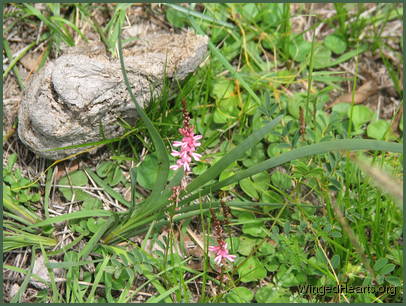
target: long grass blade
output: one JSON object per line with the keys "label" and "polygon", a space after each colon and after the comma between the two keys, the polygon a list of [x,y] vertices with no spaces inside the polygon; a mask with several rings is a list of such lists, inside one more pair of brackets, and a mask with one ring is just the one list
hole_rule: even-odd
{"label": "long grass blade", "polygon": [[216,191],[223,187],[269,169],[297,159],[313,155],[336,151],[344,151],[367,150],[390,152],[399,153],[403,153],[403,144],[375,140],[355,139],[341,139],[343,140],[328,141],[299,148],[283,154],[277,157],[269,159],[247,169],[219,182],[213,184],[209,186],[180,202],[180,205],[187,203],[201,196],[203,196]]}
{"label": "long grass blade", "polygon": [[235,27],[231,24],[214,18],[190,9],[185,7],[180,6],[176,4],[168,3],[164,3],[165,5],[174,9],[186,15],[196,17],[211,23],[215,23],[222,26],[232,29]]}
{"label": "long grass blade", "polygon": [[54,217],[37,223],[30,226],[28,227],[30,228],[41,227],[53,224],[70,220],[85,218],[90,217],[108,217],[112,216],[113,213],[109,211],[101,210],[81,210],[83,211],[79,211],[67,214]]}
{"label": "long grass blade", "polygon": [[87,302],[92,303],[93,303],[95,298],[95,294],[97,287],[101,280],[105,272],[105,269],[110,259],[110,256],[106,256],[103,261],[93,283],[91,290],[88,297]]}
{"label": "long grass blade", "polygon": [[121,37],[118,40],[119,49],[119,53],[121,68],[124,80],[131,98],[136,108],[138,114],[147,128],[155,147],[157,152],[158,162],[158,174],[157,179],[153,186],[151,194],[145,205],[148,203],[152,203],[158,199],[162,191],[165,187],[168,178],[169,172],[169,159],[167,150],[163,141],[157,130],[142,108],[138,104],[132,91],[131,86],[129,82],[125,68],[124,62],[124,58],[122,52],[122,46]]}
{"label": "long grass blade", "polygon": [[85,259],[96,246],[100,241],[100,240],[103,235],[109,228],[115,220],[114,217],[110,217],[101,225],[99,229],[92,237],[88,242],[84,248],[80,251],[78,255],[79,259]]}

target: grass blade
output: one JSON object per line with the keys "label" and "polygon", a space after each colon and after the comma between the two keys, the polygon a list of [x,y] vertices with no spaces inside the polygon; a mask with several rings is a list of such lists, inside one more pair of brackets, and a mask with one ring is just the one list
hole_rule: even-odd
{"label": "grass blade", "polygon": [[103,235],[109,228],[115,220],[114,217],[110,217],[110,218],[106,220],[104,224],[103,223],[97,232],[96,232],[88,242],[84,248],[80,251],[78,255],[79,259],[83,259],[87,257],[89,254],[96,246],[100,241],[100,240]]}
{"label": "grass blade", "polygon": [[369,150],[390,152],[399,153],[403,153],[403,144],[382,141],[361,139],[342,139],[340,140],[330,141],[306,146],[291,151],[274,158],[269,159],[249,168],[222,181],[213,184],[196,193],[188,198],[180,202],[180,205],[187,203],[197,198],[218,190],[223,187],[269,169],[297,159],[313,155],[342,150],[348,151],[363,150]]}
{"label": "grass blade", "polygon": [[88,303],[93,303],[95,298],[94,296],[98,285],[102,277],[105,272],[105,269],[110,259],[110,256],[106,256],[103,261],[98,272],[95,277],[95,279],[87,300]]}
{"label": "grass blade", "polygon": [[30,226],[29,227],[29,228],[36,227],[41,227],[53,224],[53,223],[57,223],[75,219],[78,219],[90,217],[108,217],[112,216],[113,213],[109,211],[103,210],[81,210],[83,211],[79,211],[67,214],[54,217],[37,223]]}
{"label": "grass blade", "polygon": [[168,3],[164,3],[165,5],[174,9],[189,16],[191,16],[199,18],[208,22],[215,23],[228,28],[233,29],[235,27],[231,24],[214,18],[203,14],[185,7],[180,6],[175,4]]}
{"label": "grass blade", "polygon": [[18,203],[13,198],[10,187],[6,185],[3,182],[3,200],[4,208],[16,215],[22,218],[31,224],[39,222],[41,220],[37,215]]}
{"label": "grass blade", "polygon": [[27,273],[25,278],[20,288],[16,294],[11,300],[10,303],[14,303],[21,302],[21,299],[23,295],[26,290],[30,280],[31,280],[32,273],[35,261],[36,253],[35,255],[36,249],[35,247],[32,247],[31,252],[31,262],[29,270]]}
{"label": "grass blade", "polygon": [[155,147],[157,152],[158,162],[158,174],[157,179],[153,186],[151,194],[145,205],[148,203],[153,203],[159,198],[161,193],[164,189],[166,184],[169,173],[169,159],[167,150],[163,141],[157,130],[142,108],[138,104],[133,93],[126,73],[122,51],[122,46],[121,37],[118,40],[119,49],[119,53],[121,68],[124,80],[131,98],[136,108],[138,114],[147,128]]}

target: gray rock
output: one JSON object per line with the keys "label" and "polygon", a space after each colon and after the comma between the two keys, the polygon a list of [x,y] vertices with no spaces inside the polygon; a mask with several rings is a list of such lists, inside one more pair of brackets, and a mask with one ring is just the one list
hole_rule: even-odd
{"label": "gray rock", "polygon": [[[55,60],[47,63],[43,69],[35,75],[27,89],[20,105],[18,133],[21,141],[39,156],[54,160],[64,158],[72,154],[82,151],[85,147],[61,150],[52,149],[98,141],[122,135],[123,129],[118,122],[119,118],[129,121],[136,119],[136,112],[123,81],[119,60],[108,58],[98,43],[68,49],[66,53]],[[178,34],[160,32],[162,33],[140,35],[134,43],[126,45],[123,51],[128,77],[138,104],[144,108],[154,96],[159,95],[165,77],[175,80],[181,80],[198,67],[206,55],[208,38],[189,32]]]}

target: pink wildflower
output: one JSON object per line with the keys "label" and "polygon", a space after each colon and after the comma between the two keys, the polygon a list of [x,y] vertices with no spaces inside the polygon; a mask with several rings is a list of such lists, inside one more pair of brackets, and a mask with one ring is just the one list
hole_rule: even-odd
{"label": "pink wildflower", "polygon": [[202,144],[197,141],[203,137],[200,135],[195,135],[193,131],[193,127],[188,125],[183,128],[180,128],[179,131],[183,137],[181,141],[175,141],[173,144],[174,147],[179,147],[182,149],[179,151],[173,150],[171,154],[172,156],[179,157],[175,165],[170,166],[170,169],[175,170],[181,167],[183,167],[185,171],[190,172],[190,165],[192,158],[197,161],[201,159],[201,155],[195,152],[196,148]]}
{"label": "pink wildflower", "polygon": [[223,259],[224,258],[232,262],[235,260],[236,256],[237,255],[230,255],[227,248],[227,243],[223,242],[225,243],[218,245],[220,246],[209,246],[209,251],[214,252],[216,256],[214,260],[216,264],[220,265],[221,266]]}

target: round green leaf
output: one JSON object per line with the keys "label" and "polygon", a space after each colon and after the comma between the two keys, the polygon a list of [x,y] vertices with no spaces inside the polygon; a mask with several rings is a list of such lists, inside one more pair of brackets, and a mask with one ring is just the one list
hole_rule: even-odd
{"label": "round green leaf", "polygon": [[122,170],[118,165],[114,165],[114,170],[110,172],[110,173],[108,177],[108,182],[110,186],[114,186],[118,184],[120,181],[124,180],[124,176],[122,172]]}
{"label": "round green leaf", "polygon": [[218,100],[228,98],[233,96],[234,86],[233,82],[231,80],[223,79],[218,79],[215,83],[212,90],[212,96]]}
{"label": "round green leaf", "polygon": [[248,282],[257,281],[262,279],[266,277],[267,272],[265,268],[261,262],[255,257],[250,257],[238,268],[238,272],[241,282],[247,283]]}
{"label": "round green leaf", "polygon": [[338,103],[332,107],[332,112],[334,112],[342,115],[343,116],[347,117],[350,109],[351,105],[350,103]]}
{"label": "round green leaf", "polygon": [[276,171],[272,173],[271,178],[272,183],[276,186],[285,190],[286,190],[292,187],[291,178],[286,174],[279,171]]}
{"label": "round green leaf", "polygon": [[385,280],[393,286],[398,287],[402,286],[401,285],[401,282],[399,278],[395,276],[387,276],[386,275]]}
{"label": "round green leaf", "polygon": [[346,41],[342,40],[339,36],[332,34],[325,37],[324,43],[326,47],[336,54],[340,54],[344,53],[347,47]]}
{"label": "round green leaf", "polygon": [[263,287],[258,290],[255,295],[255,300],[256,298],[257,303],[275,303],[279,302],[280,303],[284,303],[289,302],[289,300],[288,296],[284,295],[283,296],[283,291],[279,289],[277,289],[271,285],[270,285]]}
{"label": "round green leaf", "polygon": [[243,287],[236,287],[231,290],[226,296],[226,301],[229,303],[248,303],[253,299],[254,295],[252,291],[247,288]]}
{"label": "round green leaf", "polygon": [[213,116],[213,119],[214,123],[221,124],[223,124],[227,122],[227,118],[226,114],[225,114],[221,111],[219,109],[215,109]]}
{"label": "round green leaf", "polygon": [[107,161],[99,164],[96,170],[97,175],[102,178],[106,177],[109,173],[111,169],[114,165],[113,162],[109,161]]}
{"label": "round green leaf", "polygon": [[89,231],[95,234],[100,227],[100,225],[105,221],[101,219],[89,218],[87,221],[86,225]]}
{"label": "round green leaf", "polygon": [[331,55],[331,51],[323,46],[317,46],[319,47],[315,48],[313,56],[313,64],[315,69],[319,69],[323,68],[327,66],[331,63],[332,60]]}
{"label": "round green leaf", "polygon": [[246,194],[252,198],[252,199],[257,200],[259,199],[259,196],[257,192],[254,184],[251,179],[251,178],[248,177],[240,181],[239,184],[241,188]]}
{"label": "round green leaf", "polygon": [[[88,185],[88,178],[86,174],[82,170],[78,170],[78,171],[73,172],[67,176],[63,177],[59,180],[59,185],[84,186]],[[88,198],[92,198],[92,197],[83,191],[78,189],[68,188],[62,187],[60,188],[59,188],[62,193],[67,200],[71,201],[73,197],[73,194],[75,194],[75,199],[78,200],[84,200]]]}
{"label": "round green leaf", "polygon": [[137,180],[138,184],[145,188],[149,189],[153,189],[152,188],[157,178],[158,166],[158,162],[157,158],[155,154],[149,154],[139,166],[138,165],[137,172]]}
{"label": "round green leaf", "polygon": [[[366,106],[362,105],[355,105],[351,110],[351,106],[348,111],[348,117],[352,119],[352,123],[353,123],[356,130],[360,128],[362,124],[363,124],[369,121],[373,118],[374,114],[372,110]],[[352,112],[352,117],[351,115]]]}
{"label": "round green leaf", "polygon": [[303,62],[307,57],[311,50],[311,43],[307,42],[302,38],[300,39],[294,40],[290,43],[288,51],[292,59],[298,62]]}
{"label": "round green leaf", "polygon": [[248,256],[254,247],[255,247],[258,240],[258,239],[251,238],[247,236],[243,235],[239,237],[239,242],[238,251],[241,255]]}
{"label": "round green leaf", "polygon": [[373,138],[379,140],[383,140],[385,136],[386,133],[390,127],[390,123],[384,120],[378,120],[369,124],[367,128],[367,133],[368,137]]}
{"label": "round green leaf", "polygon": [[[222,171],[219,177],[220,182],[221,181],[225,179],[234,175],[236,173],[229,169],[224,169],[226,170]],[[234,188],[236,184],[234,183],[221,188],[221,190],[230,190]]]}

